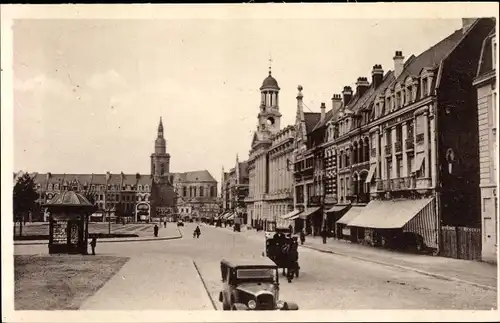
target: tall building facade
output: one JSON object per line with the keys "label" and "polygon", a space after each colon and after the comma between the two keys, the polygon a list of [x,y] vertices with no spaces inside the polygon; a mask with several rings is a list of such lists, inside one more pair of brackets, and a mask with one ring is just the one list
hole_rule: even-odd
{"label": "tall building facade", "polygon": [[338,206],[348,204],[347,212],[335,223],[343,225],[341,233],[349,239],[374,245],[390,245],[395,234],[403,233],[418,248],[430,248],[444,255],[452,256],[451,245],[443,239],[447,230],[458,232],[464,228],[472,232],[481,228],[481,211],[479,183],[480,168],[477,93],[472,84],[478,70],[478,60],[484,40],[496,24],[493,19],[464,19],[463,27],[417,56],[412,55],[406,59],[400,50],[393,57],[395,69],[384,74],[381,65],[375,65],[372,71],[371,85],[366,78],[359,78],[352,97],[344,95],[343,107],[331,126],[326,145],[336,151],[337,194]]}
{"label": "tall building facade", "polygon": [[261,100],[259,108],[257,129],[254,133],[248,160],[249,188],[248,196],[245,201],[248,217],[247,222],[253,226],[267,227],[268,223],[275,226],[278,220],[278,216],[289,211],[292,205],[291,186],[293,185],[290,172],[291,154],[290,144],[293,140],[293,130],[289,126],[281,131],[280,126],[281,114],[279,110],[279,93],[280,89],[270,70],[269,75],[264,80],[260,88],[261,94]]}
{"label": "tall building facade", "polygon": [[481,200],[481,225],[482,237],[481,242],[482,246],[481,255],[483,261],[497,263],[498,247],[498,194],[497,190],[498,180],[498,144],[496,140],[498,114],[496,105],[497,99],[496,76],[496,33],[493,29],[490,34],[483,42],[477,75],[474,81],[474,85],[477,90],[477,100],[479,137],[480,178]]}
{"label": "tall building facade", "polygon": [[224,172],[224,167],[222,170],[222,179],[221,181],[222,185],[221,189],[222,195],[222,211],[225,213],[223,219],[231,217],[231,220],[239,221],[240,224],[248,224],[248,219],[246,205],[244,201],[248,196],[249,190],[248,161],[240,162],[237,154],[236,158],[235,167],[230,169],[229,172]]}
{"label": "tall building facade", "polygon": [[[91,217],[91,221],[114,221],[121,218],[133,221],[146,221],[168,217],[174,217],[178,212],[177,207],[179,203],[189,209],[189,213],[199,216],[212,216],[217,214],[219,207],[217,203],[217,182],[207,170],[181,173],[170,173],[170,155],[167,150],[163,124],[160,118],[153,154],[150,156],[151,166],[150,174],[126,174],[122,172],[118,174],[107,172],[103,174],[70,174],[32,173],[39,196],[38,202],[40,206],[49,201],[58,193],[68,190],[73,190],[93,198],[98,209]],[[47,216],[41,213],[35,216],[35,220],[47,220]],[[14,180],[21,176],[24,172],[14,173]]]}

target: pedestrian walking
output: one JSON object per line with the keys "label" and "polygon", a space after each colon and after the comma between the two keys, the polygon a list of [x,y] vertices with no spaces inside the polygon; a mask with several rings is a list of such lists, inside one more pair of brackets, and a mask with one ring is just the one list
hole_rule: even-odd
{"label": "pedestrian walking", "polygon": [[196,237],[199,238],[200,234],[201,236],[201,231],[199,227],[200,226],[197,226],[194,232],[195,232]]}
{"label": "pedestrian walking", "polygon": [[305,241],[305,234],[303,229],[300,233],[300,237],[301,245],[303,245]]}
{"label": "pedestrian walking", "polygon": [[158,233],[159,229],[158,225],[155,224],[154,229],[154,236],[157,237],[158,237]]}
{"label": "pedestrian walking", "polygon": [[326,227],[324,227],[321,232],[322,240],[323,240],[323,244],[326,244],[327,239],[327,235],[328,233]]}
{"label": "pedestrian walking", "polygon": [[166,228],[167,222],[165,219],[164,224],[164,228]]}
{"label": "pedestrian walking", "polygon": [[91,240],[90,244],[92,252],[92,255],[95,255],[95,251],[97,240],[96,236],[95,238],[94,236]]}

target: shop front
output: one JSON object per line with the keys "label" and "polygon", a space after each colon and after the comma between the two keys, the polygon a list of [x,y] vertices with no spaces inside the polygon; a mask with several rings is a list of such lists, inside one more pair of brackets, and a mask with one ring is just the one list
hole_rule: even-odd
{"label": "shop front", "polygon": [[385,200],[372,200],[357,217],[347,223],[351,228],[364,229],[365,240],[368,240],[373,246],[380,246],[398,249],[405,249],[413,246],[419,250],[426,249],[438,249],[438,229],[434,198],[430,197],[425,198]]}
{"label": "shop front", "polygon": [[351,242],[357,242],[359,238],[359,234],[360,230],[355,227],[349,225],[351,221],[358,217],[365,207],[363,206],[350,206],[347,211],[340,219],[335,222],[336,229],[336,233],[339,239],[351,240]]}

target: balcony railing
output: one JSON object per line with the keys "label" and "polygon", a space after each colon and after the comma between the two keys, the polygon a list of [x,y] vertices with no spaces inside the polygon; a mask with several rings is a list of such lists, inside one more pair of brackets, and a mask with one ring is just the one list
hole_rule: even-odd
{"label": "balcony railing", "polygon": [[359,194],[350,195],[346,196],[346,199],[352,203],[367,203],[370,201],[368,193],[357,193]]}
{"label": "balcony railing", "polygon": [[310,196],[309,199],[308,204],[311,205],[321,205],[323,201],[323,196]]}
{"label": "balcony railing", "polygon": [[376,148],[372,148],[371,151],[371,157],[376,157]]}
{"label": "balcony railing", "polygon": [[422,143],[424,140],[424,134],[422,133],[418,134],[416,136],[416,142],[418,143]]}
{"label": "balcony railing", "polygon": [[396,143],[395,141],[395,152],[398,153],[402,152],[402,143],[401,141],[397,141]]}
{"label": "balcony railing", "polygon": [[410,139],[406,139],[405,143],[406,149],[407,150],[413,150],[414,148],[414,142],[413,138],[408,138]]}
{"label": "balcony railing", "polygon": [[416,187],[416,182],[414,178],[412,177],[402,177],[400,178],[384,180],[377,182],[377,191],[382,191],[386,192],[391,191],[399,191],[404,190],[415,189]]}
{"label": "balcony railing", "polygon": [[392,146],[393,145],[389,144],[385,146],[385,155],[387,156],[392,155]]}

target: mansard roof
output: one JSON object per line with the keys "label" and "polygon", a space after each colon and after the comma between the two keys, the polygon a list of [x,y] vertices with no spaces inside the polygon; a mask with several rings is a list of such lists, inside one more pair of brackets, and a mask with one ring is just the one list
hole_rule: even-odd
{"label": "mansard roof", "polygon": [[495,29],[492,30],[483,42],[477,75],[475,76],[479,77],[493,71],[494,70],[493,65],[493,59],[492,48],[492,40],[495,36]]}
{"label": "mansard roof", "polygon": [[315,126],[319,122],[321,117],[321,113],[315,112],[304,112],[304,116],[306,129],[306,133],[308,134],[313,131],[313,130]]}

